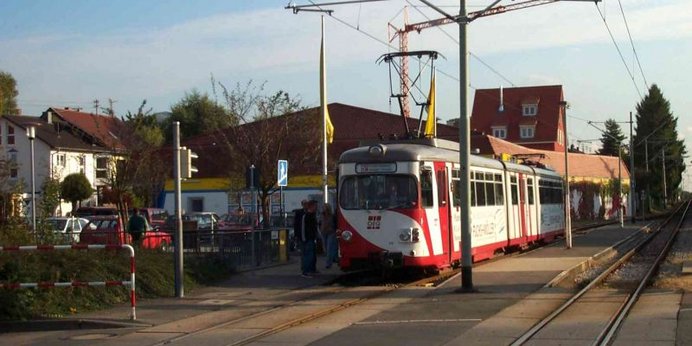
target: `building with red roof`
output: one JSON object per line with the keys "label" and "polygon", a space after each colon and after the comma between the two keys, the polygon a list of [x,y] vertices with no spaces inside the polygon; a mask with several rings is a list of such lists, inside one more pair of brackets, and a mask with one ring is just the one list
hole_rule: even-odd
{"label": "building with red roof", "polygon": [[476,90],[470,124],[472,129],[478,132],[489,134],[495,137],[530,148],[554,151],[564,151],[564,132],[563,116],[565,109],[563,90],[562,85],[552,85],[548,86],[517,87],[509,88],[485,89]]}

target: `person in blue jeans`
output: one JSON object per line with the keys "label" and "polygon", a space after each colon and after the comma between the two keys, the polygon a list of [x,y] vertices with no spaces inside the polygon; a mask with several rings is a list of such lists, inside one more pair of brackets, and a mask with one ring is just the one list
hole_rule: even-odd
{"label": "person in blue jeans", "polygon": [[336,218],[329,204],[324,204],[323,211],[322,210],[320,231],[325,243],[326,261],[325,268],[329,269],[333,263],[338,263],[338,247],[336,233]]}
{"label": "person in blue jeans", "polygon": [[317,201],[311,200],[307,204],[305,212],[300,217],[301,219],[299,224],[300,230],[298,235],[301,245],[301,268],[303,277],[312,277],[313,274],[317,274],[316,265],[316,240],[318,232],[318,226],[316,213],[317,207]]}

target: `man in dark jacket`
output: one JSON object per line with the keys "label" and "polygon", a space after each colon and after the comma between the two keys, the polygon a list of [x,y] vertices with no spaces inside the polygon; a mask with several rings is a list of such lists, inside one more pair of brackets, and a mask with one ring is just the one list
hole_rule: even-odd
{"label": "man in dark jacket", "polygon": [[147,229],[147,222],[145,218],[141,214],[140,216],[139,210],[135,208],[133,211],[133,215],[130,218],[128,224],[128,231],[131,235],[133,244],[139,246],[142,238]]}
{"label": "man in dark jacket", "polygon": [[317,201],[312,200],[307,203],[306,211],[300,215],[299,228],[296,235],[300,241],[302,255],[301,262],[302,277],[311,277],[312,274],[316,274],[316,240],[318,232],[318,224],[316,215],[317,205]]}

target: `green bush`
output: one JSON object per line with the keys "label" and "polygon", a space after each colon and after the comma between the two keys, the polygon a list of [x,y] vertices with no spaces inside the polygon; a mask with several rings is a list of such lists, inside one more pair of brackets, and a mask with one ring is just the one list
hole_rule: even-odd
{"label": "green bush", "polygon": [[[120,250],[69,250],[65,251],[0,252],[0,283],[129,280],[130,261],[127,252]],[[0,289],[0,320],[22,320],[35,318],[60,317],[81,312],[101,309],[129,301],[128,287],[77,287],[73,288],[30,289]],[[174,273],[172,253],[159,250],[136,249],[136,292],[138,298],[170,297],[174,295]],[[231,271],[230,262],[219,257],[186,258],[185,286],[187,290],[228,277]],[[24,225],[16,223],[0,228],[0,246],[36,244],[35,238]]]}

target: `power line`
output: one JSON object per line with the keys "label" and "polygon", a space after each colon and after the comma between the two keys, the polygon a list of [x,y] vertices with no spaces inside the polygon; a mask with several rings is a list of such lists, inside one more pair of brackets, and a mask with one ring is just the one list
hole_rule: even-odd
{"label": "power line", "polygon": [[635,47],[630,30],[628,24],[621,1],[622,0],[618,0],[618,2],[621,12],[627,31],[630,42],[632,47],[633,53],[635,58],[646,87],[648,90],[649,86],[649,85],[645,76]]}
{"label": "power line", "polygon": [[599,14],[602,19],[604,24],[619,55],[627,71],[640,98],[642,98],[642,95],[637,85],[633,75],[628,66],[621,51],[607,22],[605,17],[596,3],[596,8]]}
{"label": "power line", "polygon": [[[507,82],[512,86],[517,86],[505,76],[498,71],[483,60],[478,56],[469,50],[469,55],[476,59],[483,65],[498,76]],[[454,42],[459,45],[458,39],[451,35],[445,30],[440,26],[435,26],[439,30]],[[432,20],[428,16],[419,9],[420,6],[415,6],[409,1],[411,0],[406,0],[407,3],[416,10],[420,14],[424,17],[429,21]]]}

